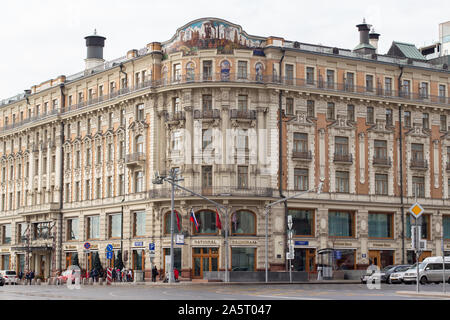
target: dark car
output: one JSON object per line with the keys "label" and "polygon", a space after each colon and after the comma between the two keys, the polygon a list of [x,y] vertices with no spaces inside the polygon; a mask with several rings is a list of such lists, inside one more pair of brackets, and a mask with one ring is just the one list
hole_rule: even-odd
{"label": "dark car", "polygon": [[5,284],[5,280],[1,275],[0,277],[0,286],[3,286]]}
{"label": "dark car", "polygon": [[396,266],[391,266],[388,270],[384,271],[385,273],[384,278],[384,282],[389,283],[391,283],[390,277],[392,273],[402,272],[407,270],[412,266],[410,265],[394,265]]}

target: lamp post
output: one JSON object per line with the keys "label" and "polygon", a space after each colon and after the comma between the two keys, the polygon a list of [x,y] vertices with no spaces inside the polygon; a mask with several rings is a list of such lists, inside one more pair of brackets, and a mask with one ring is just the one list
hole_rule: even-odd
{"label": "lamp post", "polygon": [[[265,281],[267,284],[268,280],[268,217],[271,206],[272,207],[280,203],[286,202],[288,200],[302,195],[311,192],[315,191],[315,189],[313,189],[309,190],[303,191],[292,196],[285,198],[283,198],[274,202],[267,204],[264,209],[265,211]],[[317,194],[320,194],[323,186],[323,179],[321,179],[321,181],[318,186],[317,189]]]}
{"label": "lamp post", "polygon": [[201,198],[211,203],[217,207],[225,218],[225,266],[226,270],[225,275],[225,282],[229,282],[229,273],[228,244],[228,208],[204,196],[177,184],[178,181],[183,181],[183,178],[177,178],[178,171],[171,169],[169,176],[159,175],[157,171],[153,180],[153,184],[161,184],[165,181],[172,185],[171,196],[171,261],[170,268],[169,283],[171,283],[171,279],[173,279],[173,262],[174,226],[174,191],[176,187],[189,193],[193,195]]}

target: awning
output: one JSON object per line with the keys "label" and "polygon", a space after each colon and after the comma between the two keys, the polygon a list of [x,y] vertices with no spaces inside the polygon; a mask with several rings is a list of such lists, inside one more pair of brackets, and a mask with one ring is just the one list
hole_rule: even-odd
{"label": "awning", "polygon": [[20,247],[12,247],[11,249],[15,251],[28,251],[28,250],[32,252],[35,251],[52,251],[53,249],[53,247],[47,246],[24,246]]}

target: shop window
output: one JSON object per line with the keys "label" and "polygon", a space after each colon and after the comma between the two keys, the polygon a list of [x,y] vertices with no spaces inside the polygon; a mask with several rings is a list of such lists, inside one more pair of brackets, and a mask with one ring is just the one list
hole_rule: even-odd
{"label": "shop window", "polygon": [[354,270],[356,269],[355,256],[356,250],[352,249],[338,249],[334,251],[335,259],[336,266],[337,270]]}
{"label": "shop window", "polygon": [[194,225],[193,226],[194,235],[195,234],[215,234],[217,233],[216,224],[216,213],[212,211],[206,210],[202,210],[195,213],[195,214],[197,221],[199,225],[198,229],[198,233]]}
{"label": "shop window", "polygon": [[442,220],[443,228],[444,239],[450,239],[450,215],[444,215]]}
{"label": "shop window", "polygon": [[345,211],[329,211],[328,227],[329,231],[329,236],[336,237],[354,237],[354,213]]}
{"label": "shop window", "polygon": [[234,247],[236,248],[231,248],[232,262],[232,271],[255,271],[256,269],[255,263],[256,259],[256,248],[238,248]]}
{"label": "shop window", "polygon": [[136,250],[133,250],[132,253],[132,258],[133,270],[144,270],[145,268],[145,254],[144,250],[140,249]]}
{"label": "shop window", "polygon": [[231,235],[256,235],[256,215],[249,211],[242,210],[233,213],[231,217]]}
{"label": "shop window", "polygon": [[100,233],[99,216],[91,216],[87,218],[87,227],[88,233],[87,238],[90,239],[99,239],[100,237]]}
{"label": "shop window", "polygon": [[[171,211],[170,211],[165,214],[164,223],[164,231],[166,235],[171,234]],[[175,218],[174,223],[174,232],[177,233],[181,233],[182,230],[178,228],[176,213],[174,213]],[[178,213],[180,228],[182,225],[182,218],[180,213]],[[197,221],[200,223],[198,220],[198,215],[196,215]]]}
{"label": "shop window", "polygon": [[369,213],[368,217],[369,233],[369,238],[393,238],[393,214],[389,213]]}
{"label": "shop window", "polygon": [[314,210],[294,209],[288,209],[288,215],[291,215],[293,224],[292,230],[294,230],[294,236],[314,236],[315,232],[314,231],[315,226],[314,215]]}

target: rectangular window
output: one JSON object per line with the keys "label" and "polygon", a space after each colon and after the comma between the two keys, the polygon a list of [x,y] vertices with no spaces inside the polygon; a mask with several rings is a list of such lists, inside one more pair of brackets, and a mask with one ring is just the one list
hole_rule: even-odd
{"label": "rectangular window", "polygon": [[335,211],[329,211],[328,227],[329,231],[329,236],[334,237],[354,237],[354,212],[349,212],[343,211],[345,212]]}
{"label": "rectangular window", "polygon": [[76,158],[75,162],[76,164],[76,168],[80,168],[81,166],[81,153],[78,149],[76,152]]}
{"label": "rectangular window", "polygon": [[101,164],[102,160],[102,148],[101,146],[97,146],[97,163],[98,165]]}
{"label": "rectangular window", "polygon": [[293,115],[294,113],[294,99],[292,98],[286,98],[286,114],[289,115]]}
{"label": "rectangular window", "polygon": [[181,111],[182,111],[180,107],[180,98],[176,97],[172,99],[172,105],[173,113],[177,113]]}
{"label": "rectangular window", "polygon": [[313,100],[307,100],[307,117],[314,118],[315,116],[315,101]]}
{"label": "rectangular window", "polygon": [[450,239],[450,215],[443,215],[442,221],[443,227],[444,239]]}
{"label": "rectangular window", "polygon": [[386,109],[386,125],[388,126],[392,126],[393,124],[393,116],[392,109]]}
{"label": "rectangular window", "polygon": [[108,124],[109,128],[113,128],[113,114],[111,111],[108,116]]}
{"label": "rectangular window", "polygon": [[343,193],[348,193],[349,191],[349,172],[345,171],[336,171],[336,192]]}
{"label": "rectangular window", "polygon": [[[430,238],[430,227],[431,229],[430,220],[430,215],[428,214],[422,214],[421,219],[422,219],[421,232],[421,238],[429,240]],[[408,213],[405,218],[405,236],[406,238],[411,239],[411,215]],[[444,236],[445,239],[445,223],[444,219],[445,215],[443,215]]]}
{"label": "rectangular window", "polygon": [[99,97],[103,97],[104,86],[103,85],[99,85],[98,90],[98,95]]}
{"label": "rectangular window", "polygon": [[246,95],[238,95],[238,111],[244,111],[244,112],[248,110],[248,96]]}
{"label": "rectangular window", "polygon": [[108,161],[112,161],[114,160],[113,157],[113,145],[114,144],[110,143],[108,145],[108,154],[107,152],[108,157]]}
{"label": "rectangular window", "polygon": [[126,120],[126,111],[125,109],[121,109],[120,112],[120,124],[121,126],[125,126]]}
{"label": "rectangular window", "polygon": [[411,146],[411,157],[413,161],[423,161],[424,159],[424,149],[423,144],[412,143]]}
{"label": "rectangular window", "polygon": [[446,132],[447,130],[447,119],[446,115],[440,115],[440,130]]}
{"label": "rectangular window", "polygon": [[143,192],[144,190],[144,178],[143,171],[139,171],[135,173],[135,192]]}
{"label": "rectangular window", "polygon": [[366,91],[371,92],[373,92],[374,88],[374,86],[373,75],[366,75]]}
{"label": "rectangular window", "polygon": [[446,102],[446,86],[444,85],[439,85],[438,90],[438,92],[439,102],[444,103]]}
{"label": "rectangular window", "polygon": [[110,176],[108,176],[107,179],[107,196],[108,198],[112,197],[113,189],[112,177]]}
{"label": "rectangular window", "polygon": [[91,182],[88,178],[88,180],[86,180],[85,185],[85,200],[90,200],[91,196]]}
{"label": "rectangular window", "polygon": [[309,180],[308,169],[294,169],[294,186],[295,190],[301,191],[305,191],[308,190],[309,186],[308,182]]}
{"label": "rectangular window", "polygon": [[255,262],[256,256],[256,248],[245,248],[231,247],[231,255],[232,271],[256,271],[256,266]]}
{"label": "rectangular window", "polygon": [[66,183],[65,186],[65,198],[66,202],[71,202],[70,184],[71,183]]}
{"label": "rectangular window", "polygon": [[314,72],[314,68],[312,67],[307,67],[306,70],[306,80],[307,84],[309,84],[313,85],[315,81]]}
{"label": "rectangular window", "polygon": [[409,111],[404,111],[404,126],[408,128],[411,127],[411,112]]}
{"label": "rectangular window", "polygon": [[377,160],[387,160],[387,141],[383,140],[374,140],[374,158]]}
{"label": "rectangular window", "polygon": [[87,148],[86,151],[86,161],[85,159],[86,163],[86,166],[91,166],[92,164],[92,153],[91,148]]}
{"label": "rectangular window", "polygon": [[203,61],[203,80],[212,80],[212,61],[208,60],[207,61]]}
{"label": "rectangular window", "polygon": [[203,150],[210,149],[212,149],[212,129],[203,129],[202,132],[202,146]]}
{"label": "rectangular window", "polygon": [[367,107],[367,111],[366,122],[369,124],[373,124],[374,122],[374,108],[372,107]]}
{"label": "rectangular window", "polygon": [[212,186],[212,166],[203,166],[202,169],[202,187],[205,188],[211,188]]}
{"label": "rectangular window", "polygon": [[241,189],[247,189],[248,187],[248,167],[246,166],[238,166],[238,188]]}
{"label": "rectangular window", "polygon": [[98,199],[102,198],[102,191],[101,178],[96,178],[96,199]]}
{"label": "rectangular window", "polygon": [[402,89],[402,96],[408,98],[410,97],[410,80],[403,80]]}
{"label": "rectangular window", "polygon": [[392,95],[392,78],[390,78],[386,77],[385,80],[385,95],[389,96]]}
{"label": "rectangular window", "polygon": [[429,114],[427,113],[423,113],[423,128],[425,129],[429,129]]}
{"label": "rectangular window", "polygon": [[134,237],[138,237],[145,236],[145,225],[146,215],[145,211],[139,211],[134,213],[134,229],[133,227],[134,233]]}
{"label": "rectangular window", "polygon": [[332,102],[328,102],[327,105],[327,120],[334,120],[335,118],[335,104]]}
{"label": "rectangular window", "polygon": [[388,176],[385,174],[375,174],[375,194],[380,195],[387,195],[388,193]]}
{"label": "rectangular window", "polygon": [[307,153],[308,151],[308,134],[306,133],[294,133],[293,146],[293,152],[296,153]]}
{"label": "rectangular window", "polygon": [[335,74],[334,70],[327,70],[326,73],[326,84],[327,88],[333,89],[334,87],[335,78]]}
{"label": "rectangular window", "polygon": [[412,182],[412,192],[414,197],[421,197],[421,198],[425,197],[425,184],[424,177],[413,177]]}
{"label": "rectangular window", "polygon": [[393,214],[389,213],[370,213],[369,211],[368,217],[369,235],[368,233],[369,238],[393,238]]}
{"label": "rectangular window", "polygon": [[87,237],[89,239],[99,239],[100,237],[100,218],[97,214],[97,216],[91,216],[87,218],[87,228],[88,232]]}
{"label": "rectangular window", "polygon": [[238,79],[247,79],[247,62],[245,61],[238,61]]}
{"label": "rectangular window", "polygon": [[68,241],[75,240],[79,240],[79,235],[78,237],[79,229],[79,219],[77,218],[73,218],[75,219],[68,219],[67,222],[67,239]]}
{"label": "rectangular window", "polygon": [[294,66],[291,64],[286,64],[285,67],[285,78],[286,84],[291,85],[293,84],[294,74]]}
{"label": "rectangular window", "polygon": [[80,201],[80,182],[78,181],[76,182],[75,183],[75,200],[76,202]]}
{"label": "rectangular window", "polygon": [[348,137],[335,137],[335,154],[345,156],[349,154],[348,143]]}
{"label": "rectangular window", "polygon": [[353,122],[355,121],[355,112],[354,105],[349,104],[348,106],[347,104],[347,120]]}
{"label": "rectangular window", "polygon": [[122,215],[120,214],[113,214],[109,215],[109,238],[119,238],[121,237],[122,227],[122,221],[121,223]]}
{"label": "rectangular window", "polygon": [[203,95],[202,98],[202,109],[204,112],[207,111],[211,111],[212,109],[212,95]]}
{"label": "rectangular window", "polygon": [[116,84],[113,80],[111,83],[110,81],[110,93],[112,93],[116,91]]}
{"label": "rectangular window", "polygon": [[345,91],[348,91],[353,92],[354,90],[354,73],[351,72],[347,72],[346,75],[346,77],[344,81],[345,83]]}
{"label": "rectangular window", "polygon": [[144,104],[140,104],[136,106],[136,117],[137,121],[144,121]]}
{"label": "rectangular window", "polygon": [[124,186],[125,188],[124,181],[124,176],[125,175],[121,174],[119,176],[119,196],[124,195]]}
{"label": "rectangular window", "polygon": [[[181,80],[181,64],[177,63],[179,64],[174,64],[173,69],[173,74],[174,72],[173,76],[175,82],[176,80],[177,82]],[[136,74],[139,75],[139,73]]]}
{"label": "rectangular window", "polygon": [[102,132],[102,117],[100,114],[97,118],[97,132]]}
{"label": "rectangular window", "polygon": [[428,97],[428,83],[426,82],[421,82],[419,89],[420,98],[425,99],[429,98]]}
{"label": "rectangular window", "polygon": [[2,244],[10,244],[11,242],[11,224],[7,224],[2,226]]}
{"label": "rectangular window", "polygon": [[292,220],[293,224],[292,228],[295,236],[314,236],[314,225],[315,227],[314,218],[314,210],[294,209],[288,209],[288,215],[292,216]]}

